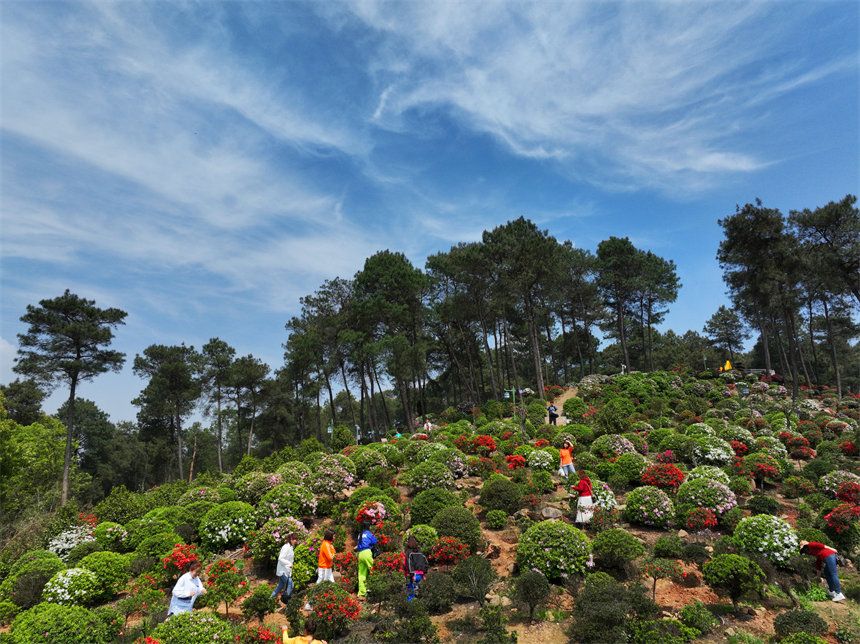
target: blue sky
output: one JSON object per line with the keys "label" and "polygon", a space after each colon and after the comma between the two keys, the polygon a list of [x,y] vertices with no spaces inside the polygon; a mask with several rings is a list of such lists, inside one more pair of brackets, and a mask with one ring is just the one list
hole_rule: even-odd
{"label": "blue sky", "polygon": [[[152,343],[201,345],[216,336],[278,368],[283,362],[284,323],[298,310],[298,299],[335,275],[350,279],[370,255],[385,248],[403,252],[422,269],[427,257],[524,214],[557,238],[591,250],[609,236],[629,236],[635,245],[676,261],[683,286],[663,328],[699,330],[726,298],[715,255],[721,236],[717,220],[757,197],[783,211],[821,206],[860,189],[860,5],[855,2],[244,2],[5,2],[0,3],[0,270],[0,382],[9,382],[25,305],[60,295],[66,289],[129,313],[114,342],[129,358],[123,373],[103,375],[79,389],[118,421],[135,419],[131,401],[145,384],[131,373],[132,358]],[[45,407],[53,412],[65,396],[59,390]]]}

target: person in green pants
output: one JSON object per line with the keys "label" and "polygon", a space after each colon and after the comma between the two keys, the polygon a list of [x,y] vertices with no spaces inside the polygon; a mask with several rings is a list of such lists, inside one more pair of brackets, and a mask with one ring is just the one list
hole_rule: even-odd
{"label": "person in green pants", "polygon": [[358,597],[365,597],[367,592],[366,583],[367,576],[373,565],[373,549],[378,543],[376,537],[370,530],[370,522],[364,520],[361,525],[362,530],[357,540],[358,560]]}

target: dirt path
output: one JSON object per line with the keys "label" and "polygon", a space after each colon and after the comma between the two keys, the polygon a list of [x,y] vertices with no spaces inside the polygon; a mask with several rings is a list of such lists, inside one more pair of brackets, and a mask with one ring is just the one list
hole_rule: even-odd
{"label": "dirt path", "polygon": [[[560,413],[563,409],[563,405],[565,401],[577,395],[579,389],[575,387],[571,387],[555,398],[554,403],[558,408]],[[548,414],[547,414],[545,423],[549,423],[549,418]]]}

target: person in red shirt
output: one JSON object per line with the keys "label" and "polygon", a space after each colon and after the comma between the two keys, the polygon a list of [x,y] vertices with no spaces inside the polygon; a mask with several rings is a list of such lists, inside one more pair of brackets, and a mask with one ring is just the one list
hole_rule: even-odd
{"label": "person in red shirt", "polygon": [[579,493],[579,498],[577,504],[577,513],[574,522],[582,527],[591,520],[593,513],[592,487],[590,479],[584,475],[580,475],[580,479],[576,486],[571,489]]}
{"label": "person in red shirt", "polygon": [[832,598],[832,601],[837,602],[845,600],[845,596],[841,593],[841,589],[837,569],[837,550],[818,542],[800,541],[800,551],[805,554],[810,554],[816,557],[816,569],[822,571],[823,566],[823,575],[827,582],[829,589],[828,595]]}

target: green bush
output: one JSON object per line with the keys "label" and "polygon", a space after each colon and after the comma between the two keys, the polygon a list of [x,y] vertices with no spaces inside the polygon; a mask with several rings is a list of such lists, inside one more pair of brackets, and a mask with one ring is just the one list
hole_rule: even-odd
{"label": "green bush", "polygon": [[103,623],[94,612],[79,606],[66,606],[54,603],[42,603],[18,615],[12,624],[11,631],[13,641],[17,644],[103,644],[111,641]]}
{"label": "green bush", "polygon": [[274,518],[286,516],[300,518],[312,516],[316,510],[317,499],[307,487],[286,483],[275,488],[265,494],[256,508],[256,522],[261,525]]}
{"label": "green bush", "polygon": [[180,543],[184,543],[180,536],[173,532],[162,532],[148,537],[139,544],[135,550],[135,555],[140,556],[149,556],[157,558],[161,558],[170,553],[176,544]]}
{"label": "green bush", "polygon": [[481,506],[487,510],[501,510],[510,515],[515,513],[521,507],[522,493],[520,486],[505,477],[494,477],[484,483],[482,487],[479,502]]}
{"label": "green bush", "polygon": [[0,601],[0,625],[5,626],[10,624],[22,610],[20,606],[10,601]]}
{"label": "green bush", "polygon": [[100,598],[109,599],[123,589],[129,577],[128,561],[126,556],[113,552],[104,551],[93,553],[83,558],[79,563],[79,567],[91,571],[96,574],[101,589]]}
{"label": "green bush", "polygon": [[172,533],[172,527],[167,523],[163,521],[150,521],[145,523],[140,520],[133,520],[126,525],[126,535],[123,544],[124,548],[129,551],[136,550],[140,544],[150,537],[161,534]]}
{"label": "green bush", "polygon": [[454,483],[454,477],[452,473],[446,466],[441,463],[430,461],[425,461],[420,463],[407,472],[402,478],[403,482],[412,487],[413,491],[416,493],[436,488],[450,489]]}
{"label": "green bush", "polygon": [[780,515],[780,504],[775,498],[762,494],[758,494],[749,499],[745,507],[754,515],[765,514],[776,516]]}
{"label": "green bush", "polygon": [[630,625],[630,643],[635,644],[684,644],[692,641],[701,633],[696,629],[688,626],[677,620],[669,618],[670,619],[646,620],[634,622]]}
{"label": "green bush", "polygon": [[418,594],[427,607],[431,614],[443,614],[449,612],[456,594],[455,585],[454,581],[450,575],[446,573],[438,571],[430,571],[422,580],[419,587]]}
{"label": "green bush", "polygon": [[780,640],[781,644],[827,644],[827,640],[825,640],[820,637],[803,632],[793,633]]}
{"label": "green bush", "polygon": [[574,396],[564,401],[562,409],[564,416],[572,420],[581,420],[584,414],[588,412],[589,408],[588,404],[583,400]]}
{"label": "green bush", "polygon": [[530,570],[525,572],[516,579],[515,584],[515,595],[521,602],[526,603],[529,607],[529,619],[533,619],[535,608],[550,595],[551,586],[543,574],[537,571]]}
{"label": "green bush", "polygon": [[596,415],[597,424],[601,431],[607,434],[620,434],[631,431],[632,423],[630,419],[635,410],[632,402],[624,398],[617,397],[611,399],[601,407]]}
{"label": "green bush", "polygon": [[75,567],[81,559],[95,552],[103,551],[105,549],[96,541],[84,541],[73,547],[66,556],[66,562],[69,567]]}
{"label": "green bush", "polygon": [[702,569],[704,582],[714,588],[724,590],[728,593],[735,607],[739,598],[747,592],[758,589],[765,580],[765,576],[762,570],[756,563],[742,556],[733,554],[717,555],[710,561],[703,565]]}
{"label": "green bush", "polygon": [[573,642],[629,642],[628,628],[634,620],[654,618],[660,610],[641,586],[624,587],[603,571],[587,575],[582,589],[575,598],[574,623],[568,632]]}
{"label": "green bush", "polygon": [[278,607],[276,598],[270,597],[273,588],[268,584],[264,584],[257,586],[254,590],[242,603],[242,615],[248,623],[253,618],[257,618],[261,625],[266,615],[273,613]]}
{"label": "green bush", "polygon": [[706,634],[719,625],[718,621],[710,611],[705,606],[701,601],[696,601],[683,607],[679,614],[680,620],[686,625],[699,631],[703,634]]}
{"label": "green bush", "polygon": [[623,568],[627,563],[645,554],[645,547],[640,540],[628,532],[620,528],[612,528],[601,532],[593,538],[592,545],[595,556],[600,564],[608,568],[615,569]]}
{"label": "green bush", "polygon": [[159,521],[169,524],[170,528],[174,528],[178,525],[186,522],[184,508],[176,506],[162,507],[155,508],[146,513],[142,518],[143,523]]}
{"label": "green bush", "polygon": [[521,570],[538,570],[551,581],[561,581],[574,574],[585,572],[586,563],[592,551],[592,546],[585,534],[569,524],[557,521],[544,521],[532,525],[521,535],[517,549],[517,563]]}
{"label": "green bush", "polygon": [[656,541],[653,547],[653,557],[659,558],[677,559],[681,557],[681,553],[684,546],[684,542],[682,538],[677,535],[673,534],[671,535],[661,535]]}
{"label": "green bush", "polygon": [[[6,577],[0,585],[0,600],[12,601],[21,606],[28,604],[35,605],[41,597],[43,586],[57,573],[67,567],[55,553],[45,550],[30,550],[20,556],[11,567]],[[16,583],[19,577],[26,574],[31,578],[26,584],[28,591],[25,596],[18,597],[22,589],[16,589]]]}
{"label": "green bush", "polygon": [[469,546],[472,553],[477,552],[482,542],[481,524],[471,511],[461,505],[441,509],[432,520],[431,526],[435,528],[439,537],[447,536],[456,537]]}
{"label": "green bush", "polygon": [[216,506],[209,510],[202,520],[199,531],[201,535],[202,545],[211,551],[221,551],[227,548],[237,546],[243,543],[255,526],[254,515],[254,508],[249,504],[238,501],[231,501]]}
{"label": "green bush", "polygon": [[93,603],[103,594],[96,574],[89,570],[78,568],[72,568],[59,572],[50,579],[44,587],[43,596],[44,601],[66,605],[85,605]]}
{"label": "green bush", "polygon": [[145,514],[146,510],[139,495],[130,492],[123,484],[112,488],[111,493],[96,505],[93,512],[102,521],[116,522],[123,525],[132,520],[140,518]]}
{"label": "green bush", "polygon": [[414,536],[418,542],[420,550],[425,554],[429,553],[432,546],[437,540],[439,535],[434,527],[424,524],[413,524],[406,532],[403,539],[404,543],[408,540],[410,536]]}
{"label": "green bush", "polygon": [[454,569],[452,577],[463,595],[484,604],[486,592],[497,577],[490,561],[481,556],[473,555],[457,563]]}
{"label": "green bush", "polygon": [[333,429],[330,445],[333,452],[338,452],[350,445],[356,444],[355,436],[352,430],[347,425],[340,424]]}
{"label": "green bush", "polygon": [[166,621],[158,625],[151,633],[152,638],[173,644],[209,644],[215,641],[229,641],[232,637],[232,630],[229,622],[208,612],[185,612],[168,617]]}
{"label": "green bush", "polygon": [[487,528],[494,530],[500,530],[506,526],[508,519],[508,514],[503,510],[489,510],[486,515],[485,520]]}
{"label": "green bush", "polygon": [[616,473],[622,476],[627,484],[638,483],[645,468],[647,463],[644,457],[637,453],[629,453],[620,455],[615,462]]}
{"label": "green bush", "polygon": [[447,507],[454,507],[461,506],[461,502],[457,496],[448,490],[436,489],[429,489],[418,493],[414,498],[410,508],[411,519],[413,524],[425,524],[429,525],[438,512]]}
{"label": "green bush", "polygon": [[683,546],[680,557],[685,561],[695,563],[700,565],[708,559],[710,555],[706,548],[702,544],[696,543],[688,543]]}
{"label": "green bush", "polygon": [[752,482],[746,477],[740,476],[730,477],[728,487],[736,496],[749,496],[752,492]]}
{"label": "green bush", "polygon": [[814,612],[806,610],[792,610],[774,617],[774,627],[776,634],[780,637],[785,637],[794,633],[825,634],[828,629],[827,622]]}

